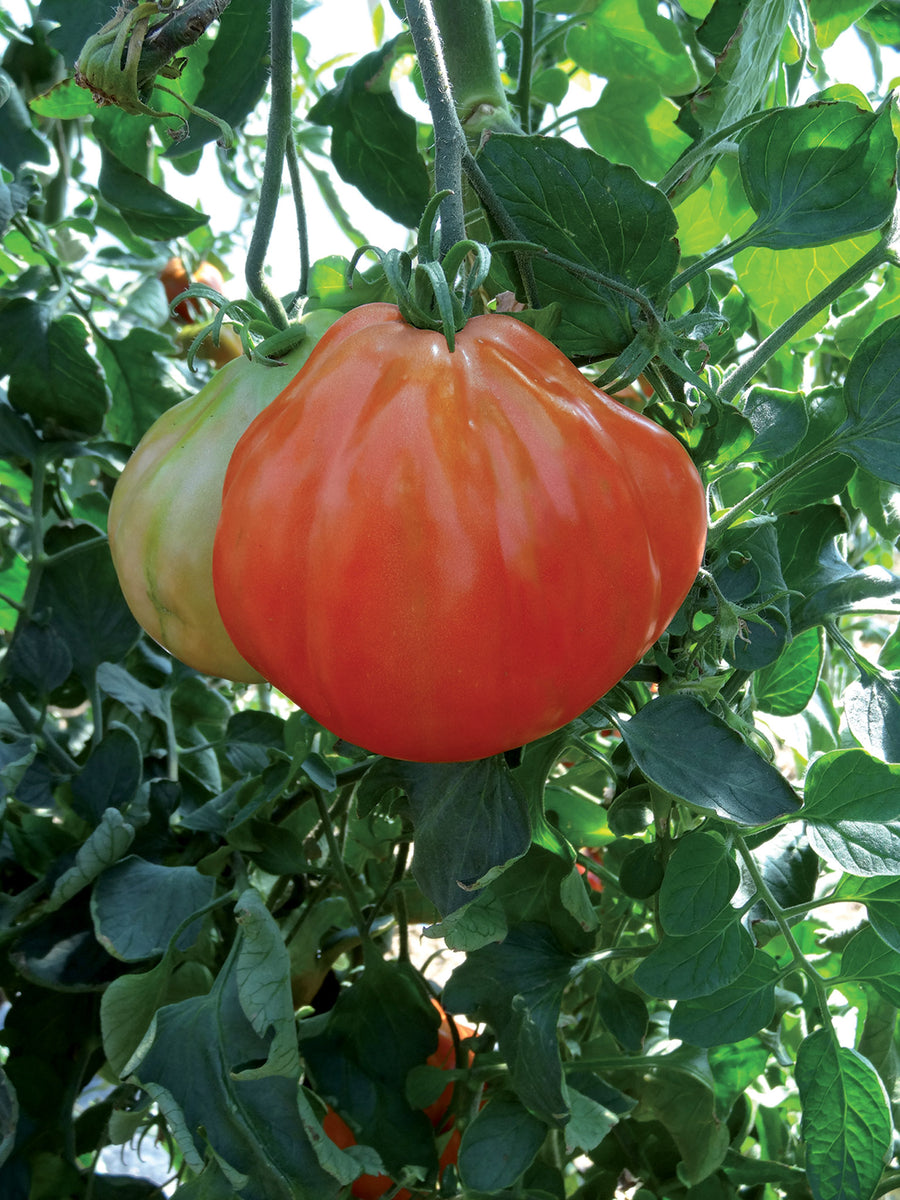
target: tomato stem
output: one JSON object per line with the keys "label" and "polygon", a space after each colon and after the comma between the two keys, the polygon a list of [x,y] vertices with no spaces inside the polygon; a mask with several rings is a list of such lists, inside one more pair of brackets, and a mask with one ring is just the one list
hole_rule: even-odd
{"label": "tomato stem", "polygon": [[[490,0],[430,0],[441,37],[444,60],[457,116],[469,145],[477,146],[488,132],[522,132],[512,114],[500,72],[497,54],[497,42]],[[523,55],[523,67],[530,85],[530,56]]]}
{"label": "tomato stem", "polygon": [[466,138],[456,112],[444,58],[440,32],[435,17],[432,0],[406,0],[405,4],[408,21],[434,126],[435,148],[434,182],[436,192],[447,192],[440,204],[441,233],[440,244],[442,253],[465,238],[465,221],[462,197],[462,158],[466,148]]}
{"label": "tomato stem", "polygon": [[282,302],[272,291],[264,276],[264,266],[280,195],[283,167],[288,141],[292,139],[292,0],[271,0],[271,98],[267,131],[267,145],[256,219],[245,265],[245,278],[251,294],[260,302],[271,322],[278,329],[285,329],[289,322]]}
{"label": "tomato stem", "polygon": [[531,132],[531,119],[530,115],[531,99],[531,82],[534,51],[535,21],[535,11],[534,0],[524,0],[522,8],[520,67],[517,88],[513,100],[526,134]]}
{"label": "tomato stem", "polygon": [[820,311],[840,297],[844,292],[868,279],[878,267],[889,261],[890,255],[887,239],[883,239],[804,305],[787,321],[764,339],[734,372],[728,376],[718,391],[718,399],[722,404],[732,403],[739,394],[755,377],[764,364]]}

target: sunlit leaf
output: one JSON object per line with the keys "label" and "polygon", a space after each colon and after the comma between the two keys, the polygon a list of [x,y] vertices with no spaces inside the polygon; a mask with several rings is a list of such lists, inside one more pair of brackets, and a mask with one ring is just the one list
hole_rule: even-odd
{"label": "sunlit leaf", "polygon": [[815,1200],[866,1200],[874,1194],[892,1139],[892,1123],[884,1085],[872,1066],[853,1049],[839,1045],[830,1030],[818,1029],[803,1041],[797,1054],[796,1075],[803,1111],[802,1133],[806,1148],[806,1170]]}
{"label": "sunlit leaf", "polygon": [[892,130],[890,106],[885,106],[878,115],[860,111],[856,105],[846,102],[812,102],[800,108],[775,110],[749,129],[740,142],[740,163],[745,192],[758,217],[746,236],[756,245],[775,249],[822,245],[876,229],[890,218],[895,202],[897,144]]}
{"label": "sunlit leaf", "polygon": [[699,83],[695,66],[671,23],[661,18],[655,5],[644,0],[602,0],[586,20],[571,28],[566,43],[566,51],[580,67],[609,79],[633,79],[655,83],[665,95],[679,96],[691,91]]}
{"label": "sunlit leaf", "polygon": [[594,108],[579,111],[579,127],[590,147],[614,162],[633,167],[643,179],[659,180],[691,140],[675,124],[678,114],[677,106],[651,87],[646,80],[611,80],[604,89],[600,99]]}
{"label": "sunlit leaf", "polygon": [[640,179],[631,168],[613,164],[593,152],[558,139],[494,135],[479,158],[480,165],[523,236],[575,265],[576,274],[536,255],[532,260],[542,306],[559,300],[564,314],[553,340],[570,356],[596,356],[618,352],[632,340],[636,318],[634,302],[612,289],[576,275],[579,267],[605,274],[653,298],[660,295],[674,275],[678,255],[675,217],[663,194]]}
{"label": "sunlit leaf", "polygon": [[756,704],[759,709],[777,716],[789,716],[802,712],[810,701],[817,685],[823,658],[820,631],[814,628],[805,631],[789,642],[777,660],[757,674],[755,685]]}
{"label": "sunlit leaf", "polygon": [[[862,256],[875,242],[875,236],[851,238],[837,244],[806,248],[779,248],[755,247],[735,255],[734,264],[741,287],[759,318],[770,329],[777,328]],[[799,342],[809,337],[825,325],[829,315],[826,308],[803,326],[793,337]]]}
{"label": "sunlit leaf", "polygon": [[817,758],[810,768],[806,782],[804,813],[809,825],[810,840],[819,854],[851,874],[866,876],[900,875],[900,814],[896,805],[897,790],[900,785],[900,765],[887,765],[861,750],[851,749],[832,752]]}

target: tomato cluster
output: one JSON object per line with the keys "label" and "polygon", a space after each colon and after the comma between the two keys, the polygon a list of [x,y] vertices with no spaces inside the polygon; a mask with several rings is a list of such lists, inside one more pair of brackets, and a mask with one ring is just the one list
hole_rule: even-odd
{"label": "tomato cluster", "polygon": [[415,761],[466,761],[499,753],[545,735],[576,717],[616,683],[667,627],[694,580],[706,541],[704,489],[686,450],[668,431],[596,389],[549,341],[514,317],[495,314],[470,318],[451,353],[443,334],[409,326],[394,304],[363,304],[330,324],[303,366],[279,375],[245,362],[220,373],[196,399],[164,416],[137,450],[114,495],[109,532],[125,594],[143,627],[191,666],[233,679],[265,678],[332,732],[372,752]]}

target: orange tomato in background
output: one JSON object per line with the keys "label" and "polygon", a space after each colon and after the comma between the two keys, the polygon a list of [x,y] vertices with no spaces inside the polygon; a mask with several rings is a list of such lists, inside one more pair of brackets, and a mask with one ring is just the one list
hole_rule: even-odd
{"label": "orange tomato in background", "polygon": [[[221,271],[210,262],[204,260],[190,276],[182,259],[174,256],[165,265],[160,274],[160,280],[164,288],[169,305],[193,282],[202,283],[225,295],[225,282]],[[174,312],[175,319],[183,323],[199,321],[205,314],[207,307],[201,300],[190,298],[176,305]]]}

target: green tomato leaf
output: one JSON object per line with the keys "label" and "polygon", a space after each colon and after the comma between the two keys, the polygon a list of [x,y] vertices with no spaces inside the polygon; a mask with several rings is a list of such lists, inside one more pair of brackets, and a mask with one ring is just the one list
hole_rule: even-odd
{"label": "green tomato leaf", "polygon": [[864,926],[849,941],[841,957],[841,974],[847,978],[869,984],[879,995],[896,1007],[900,1006],[900,956],[897,949],[880,936],[874,927],[868,928]]}
{"label": "green tomato leaf", "polygon": [[863,341],[851,361],[844,384],[844,396],[848,413],[848,421],[841,438],[840,449],[879,478],[900,486],[900,316],[886,321]]}
{"label": "green tomato leaf", "polygon": [[880,566],[853,569],[841,555],[835,543],[835,538],[846,531],[846,515],[834,505],[823,504],[780,515],[776,529],[786,585],[802,595],[791,599],[792,628],[795,636],[807,628],[827,623],[839,614],[869,607],[872,601],[896,605],[900,596],[900,578]]}
{"label": "green tomato leaf", "polygon": [[761,824],[794,810],[800,805],[793,790],[780,773],[741,739],[734,730],[694,698],[686,695],[662,696],[644,706],[636,715],[622,725],[623,738],[641,771],[657,785],[692,805],[745,825]]}
{"label": "green tomato leaf", "polygon": [[118,212],[132,231],[145,239],[168,240],[185,236],[209,221],[209,217],[166,193],[163,189],[150,182],[144,175],[130,168],[104,142],[101,136],[102,165],[98,179],[99,190],[103,199]]}
{"label": "green tomato leaf", "polygon": [[254,1031],[240,1004],[236,975],[240,936],[209,994],[167,1005],[157,1012],[152,1029],[139,1048],[140,1059],[134,1068],[141,1084],[160,1107],[192,1170],[202,1171],[204,1156],[198,1148],[205,1141],[241,1200],[334,1200],[340,1185],[321,1168],[303,1124],[297,1102],[297,1080],[276,1075],[263,1079],[236,1079],[235,1069],[267,1060],[271,1045]]}
{"label": "green tomato leaf", "polygon": [[[50,161],[50,147],[45,137],[34,129],[25,100],[8,72],[0,68],[0,95],[5,100],[0,106],[0,162],[15,174],[24,163],[47,165]],[[13,195],[20,189],[26,191],[24,181],[19,184],[6,185],[0,180],[0,235],[6,231],[7,223],[12,215],[6,204],[3,194],[12,191]],[[27,200],[27,194],[16,198],[12,211],[18,210],[20,200]]]}
{"label": "green tomato leaf", "polygon": [[124,667],[118,664],[104,662],[97,668],[97,682],[105,694],[115,699],[136,717],[150,716],[164,722],[169,720],[169,699],[166,691],[160,688],[154,688],[140,682]]}
{"label": "green tomato leaf", "polygon": [[[48,694],[65,682],[72,670],[72,655],[64,642],[55,629],[24,619],[16,625],[14,637],[4,661],[6,678],[15,686],[42,697]],[[0,575],[0,588],[6,582],[5,577]]]}
{"label": "green tomato leaf", "polygon": [[728,238],[734,239],[752,222],[753,214],[745,198],[736,159],[722,158],[715,165],[704,180],[700,171],[688,175],[671,189],[670,195],[679,225],[679,241],[682,255],[686,258],[706,253]]}
{"label": "green tomato leaf", "polygon": [[810,841],[817,853],[831,863],[854,875],[879,876],[900,874],[900,818],[896,802],[900,780],[900,764],[889,765],[874,758],[862,750],[835,750],[813,761],[806,779],[804,815],[808,823]]}
{"label": "green tomato leaf", "polygon": [[630,1053],[639,1053],[642,1049],[649,1025],[649,1014],[646,1003],[639,993],[615,982],[605,970],[599,969],[599,984],[596,995],[597,1012],[606,1028],[623,1048]]}
{"label": "green tomato leaf", "polygon": [[89,89],[79,86],[71,76],[61,81],[29,101],[29,107],[38,117],[61,119],[75,119],[94,115],[98,109]]}
{"label": "green tomato leaf", "polygon": [[608,1084],[598,1076],[588,1072],[572,1071],[567,1074],[567,1085],[572,1115],[565,1132],[567,1153],[579,1148],[587,1153],[594,1149],[629,1110],[634,1107],[634,1101]]}
{"label": "green tomato leaf", "polygon": [[687,935],[703,929],[727,907],[739,884],[740,872],[730,849],[722,837],[715,832],[693,831],[679,839],[667,864],[659,894],[659,917],[664,934]]}
{"label": "green tomato leaf", "polygon": [[14,1146],[19,1115],[19,1108],[16,1090],[6,1074],[0,1068],[0,1167],[6,1162]]}
{"label": "green tomato leaf", "polygon": [[139,1047],[145,1035],[151,1027],[156,1010],[164,1003],[174,965],[173,955],[168,952],[160,962],[148,972],[121,975],[111,983],[101,998],[100,1017],[104,1051],[113,1069],[121,1075]]}
{"label": "green tomato leaf", "polygon": [[[97,940],[115,956],[129,962],[140,961],[163,954],[179,926],[192,915],[212,900],[216,880],[189,866],[166,866],[148,861],[131,854],[103,872],[94,886],[91,907]],[[199,920],[190,924],[178,937],[177,948],[186,949],[193,945],[200,933]]]}
{"label": "green tomato leaf", "polygon": [[638,1099],[642,1119],[659,1121],[669,1133],[682,1157],[676,1168],[679,1179],[690,1186],[701,1183],[720,1168],[728,1149],[729,1135],[727,1124],[717,1110],[716,1099],[709,1077],[709,1066],[689,1046],[661,1057],[661,1066],[641,1072],[639,1078],[630,1081],[629,1092]]}
{"label": "green tomato leaf", "polygon": [[108,437],[132,448],[162,413],[192,394],[171,356],[172,346],[168,338],[150,329],[132,329],[123,340],[100,336],[96,349],[113,399],[106,423]]}
{"label": "green tomato leaf", "polygon": [[830,1030],[818,1029],[802,1042],[798,1051],[795,1074],[803,1111],[802,1133],[806,1148],[806,1171],[815,1200],[867,1200],[874,1195],[892,1140],[892,1121],[884,1085],[872,1065],[853,1049],[839,1045]]}
{"label": "green tomato leaf", "polygon": [[[772,331],[777,328],[863,256],[877,241],[877,235],[869,234],[859,237],[847,238],[834,245],[821,245],[797,248],[758,246],[739,252],[733,259],[738,281],[756,316]],[[823,328],[828,321],[829,313],[826,307],[794,334],[789,344],[802,342]]]}
{"label": "green tomato leaf", "polygon": [[60,52],[69,68],[73,69],[86,41],[110,18],[109,7],[103,0],[85,0],[73,9],[68,0],[41,0],[40,18],[55,24],[48,34],[48,43]]}
{"label": "green tomato leaf", "polygon": [[873,6],[872,0],[810,0],[809,9],[815,32],[816,44],[823,50],[832,46],[840,34],[851,27],[859,18],[864,16]]}
{"label": "green tomato leaf", "polygon": [[851,684],[846,688],[842,697],[848,726],[852,734],[868,753],[887,762],[900,763],[900,676],[895,674],[884,677],[873,676]]}
{"label": "green tomato leaf", "polygon": [[566,51],[581,68],[610,80],[626,79],[656,84],[664,95],[678,96],[693,91],[699,82],[695,66],[674,25],[659,15],[656,5],[649,0],[602,0],[587,16],[570,30],[566,42]]}
{"label": "green tomato leaf", "polygon": [[36,600],[36,610],[51,612],[49,625],[67,645],[77,674],[84,683],[91,681],[99,665],[106,660],[123,658],[139,638],[140,631],[122,595],[107,543],[90,527],[80,525],[70,528],[56,527],[48,534],[46,546],[51,557],[42,574]]}
{"label": "green tomato leaf", "polygon": [[489,1100],[466,1128],[461,1142],[458,1156],[460,1177],[467,1188],[492,1195],[512,1187],[531,1164],[546,1138],[547,1128],[544,1122],[531,1114],[515,1097],[501,1094]]}
{"label": "green tomato leaf", "polygon": [[889,221],[895,202],[897,143],[892,129],[890,105],[877,114],[869,113],[846,101],[812,101],[801,108],[775,110],[753,125],[740,142],[740,165],[746,195],[758,217],[745,236],[752,244],[776,249],[821,246],[876,229]]}
{"label": "green tomato leaf", "polygon": [[802,395],[756,385],[749,392],[746,398],[743,411],[753,427],[755,438],[743,458],[764,461],[770,459],[781,458],[795,449],[806,435],[809,423],[805,404]]}
{"label": "green tomato leaf", "polygon": [[[480,166],[524,238],[582,268],[599,272],[644,293],[651,301],[662,295],[674,274],[678,259],[675,217],[664,195],[643,180],[629,167],[616,165],[588,150],[559,139],[494,134],[479,158]],[[597,357],[617,353],[632,341],[637,326],[634,302],[613,290],[579,276],[538,256],[532,259],[541,304],[561,303],[563,317],[552,338],[569,357]]]}
{"label": "green tomato leaf", "polygon": [[311,109],[307,120],[332,127],[331,153],[334,166],[341,178],[357,187],[369,201],[399,223],[416,228],[429,201],[429,177],[424,161],[418,151],[416,121],[400,108],[389,86],[390,70],[395,60],[409,48],[407,35],[400,35],[359,60],[342,77],[339,84]]}
{"label": "green tomato leaf", "polygon": [[235,1074],[235,1079],[253,1079],[279,1075],[296,1079],[301,1072],[290,983],[292,970],[290,957],[280,929],[256,889],[248,889],[240,897],[235,908],[236,920],[243,933],[235,966],[235,974],[241,1008],[257,1034],[264,1038],[271,1029],[273,1035],[267,1060],[263,1065],[245,1069]]}
{"label": "green tomato leaf", "polygon": [[531,843],[531,827],[526,799],[502,756],[461,764],[417,764],[384,759],[371,768],[358,793],[363,812],[382,793],[396,787],[405,791],[415,832],[414,874],[418,885],[444,916],[470,902],[475,892],[525,854]]}
{"label": "green tomato leaf", "polygon": [[[234,128],[252,111],[265,91],[270,69],[270,33],[267,20],[259,20],[259,10],[256,0],[231,0],[219,16],[216,25],[216,35],[203,68],[203,82],[194,102],[196,106],[212,113]],[[189,133],[182,141],[174,141],[166,152],[166,157],[179,158],[195,152],[208,142],[216,140],[222,132],[214,125],[195,114],[186,114],[189,121]]]}
{"label": "green tomato leaf", "polygon": [[92,750],[89,758],[79,773],[72,781],[72,805],[75,812],[93,825],[106,818],[107,810],[124,810],[136,797],[142,781],[143,765],[142,748],[136,736],[123,725],[108,729],[102,739]]}
{"label": "green tomato leaf", "polygon": [[580,110],[578,114],[579,129],[592,149],[614,162],[632,167],[643,179],[654,180],[661,178],[678,155],[690,142],[689,137],[677,128],[678,107],[645,80],[622,79],[608,81],[598,102],[593,108]]}
{"label": "green tomato leaf", "polygon": [[770,1023],[775,1013],[775,988],[780,974],[774,961],[768,954],[757,951],[744,971],[730,984],[706,996],[688,1000],[679,1000],[674,1007],[670,1023],[671,1036],[703,1048],[730,1044],[750,1037]]}
{"label": "green tomato leaf", "polygon": [[[699,140],[741,120],[758,109],[769,87],[779,57],[793,7],[791,0],[748,0],[748,3],[716,3],[698,32],[698,38],[715,59],[716,72],[683,106],[679,124]],[[673,190],[680,202],[706,179],[718,157],[711,154],[677,181]],[[726,231],[734,237],[734,226]]]}
{"label": "green tomato leaf", "polygon": [[[864,879],[848,875],[843,878],[835,892],[840,899],[865,904],[871,929],[877,934],[878,938],[895,952],[900,954],[900,880],[875,877]],[[846,970],[846,960],[841,965]],[[895,969],[900,973],[900,963]]]}
{"label": "green tomato leaf", "polygon": [[49,910],[58,908],[90,883],[106,869],[120,860],[130,847],[135,837],[135,828],[126,822],[117,808],[107,808],[97,826],[82,844],[77,852],[73,866],[57,878],[48,901]]}
{"label": "green tomato leaf", "polygon": [[80,318],[72,314],[53,319],[49,306],[24,298],[15,298],[0,313],[0,375],[9,374],[8,397],[12,407],[26,413],[51,437],[69,434],[92,435],[100,431],[109,401],[109,395],[96,361],[87,350],[89,336],[87,328]]}
{"label": "green tomato leaf", "polygon": [[690,1000],[710,995],[733,983],[749,966],[754,954],[753,940],[737,916],[729,912],[721,914],[702,930],[685,936],[664,935],[648,957],[641,961],[634,975],[635,982],[649,995],[678,1000]]}
{"label": "green tomato leaf", "polygon": [[754,683],[756,706],[759,710],[778,716],[792,716],[804,711],[816,690],[823,661],[823,652],[821,634],[817,628],[806,630],[790,641],[775,662],[757,673]]}
{"label": "green tomato leaf", "polygon": [[351,989],[342,989],[335,1004],[323,1020],[301,1024],[301,1054],[316,1092],[350,1122],[359,1143],[375,1148],[389,1173],[397,1174],[408,1164],[416,1163],[430,1172],[438,1166],[430,1124],[424,1113],[412,1109],[406,1097],[406,1082],[412,1068],[423,1065],[437,1047],[438,1012],[425,993],[422,979],[407,962],[385,961],[372,954]]}
{"label": "green tomato leaf", "polygon": [[497,1034],[500,1050],[509,1067],[511,1085],[525,1108],[547,1125],[559,1127],[565,1122],[568,1110],[563,1090],[557,1028],[563,993],[579,960],[576,956],[564,953],[547,927],[531,923],[513,928],[502,943],[485,946],[468,954],[466,960],[456,968],[444,988],[443,1003],[449,1012],[465,1013],[478,1020],[486,1020]]}

